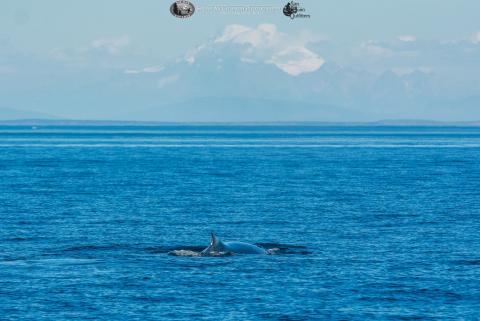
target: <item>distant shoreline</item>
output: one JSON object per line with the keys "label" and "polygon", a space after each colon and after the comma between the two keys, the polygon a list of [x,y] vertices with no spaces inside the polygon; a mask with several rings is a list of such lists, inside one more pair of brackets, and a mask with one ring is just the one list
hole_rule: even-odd
{"label": "distant shoreline", "polygon": [[0,120],[0,126],[147,126],[239,126],[315,126],[322,127],[345,126],[369,126],[373,127],[390,126],[406,127],[411,126],[446,127],[480,127],[480,121],[444,121],[422,120],[409,119],[401,120],[384,120],[365,122],[332,122],[310,121],[274,122],[172,122],[150,121],[125,121],[103,120],[62,120],[54,119],[50,120],[40,119],[19,119],[17,120]]}

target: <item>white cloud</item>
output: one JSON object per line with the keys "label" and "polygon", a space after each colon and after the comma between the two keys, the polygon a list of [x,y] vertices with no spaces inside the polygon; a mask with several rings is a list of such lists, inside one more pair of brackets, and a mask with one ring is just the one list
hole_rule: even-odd
{"label": "white cloud", "polygon": [[214,41],[217,43],[228,42],[232,42],[240,44],[247,44],[252,46],[256,48],[277,46],[282,39],[285,35],[277,31],[276,25],[271,24],[260,24],[256,29],[248,27],[241,25],[230,25],[225,28],[223,34]]}
{"label": "white cloud", "polygon": [[316,70],[326,62],[314,53],[304,47],[289,47],[284,50],[273,55],[271,59],[268,62],[272,63],[285,72],[293,76],[301,75],[299,74],[304,73],[312,72]]}
{"label": "white cloud", "polygon": [[480,31],[476,33],[470,38],[472,39],[470,39],[473,44],[480,44]]}
{"label": "white cloud", "polygon": [[96,40],[94,40],[91,44],[91,48],[97,49],[101,49],[106,50],[109,54],[116,55],[120,53],[120,51],[131,44],[131,40],[129,36],[127,35],[122,35],[124,36],[109,38],[100,38]]}
{"label": "white cloud", "polygon": [[185,58],[185,59],[189,64],[193,64],[195,61],[195,53],[188,53]]}
{"label": "white cloud", "polygon": [[241,53],[241,60],[249,62],[259,60],[265,63],[273,64],[280,69],[290,75],[295,76],[305,73],[313,72],[318,69],[325,63],[324,59],[306,47],[308,43],[319,40],[310,37],[305,33],[300,37],[286,34],[278,31],[276,26],[272,24],[261,24],[255,28],[242,25],[231,25],[227,26],[219,37],[215,39],[214,43],[218,44],[225,43],[231,43],[243,45],[245,50]]}
{"label": "white cloud", "polygon": [[177,81],[180,77],[179,75],[171,75],[162,78],[157,81],[157,86],[158,88],[162,88],[168,85]]}
{"label": "white cloud", "polygon": [[241,38],[242,34],[249,33],[252,29],[249,27],[241,25],[228,25],[224,30],[223,34],[214,41],[216,43],[221,43],[231,41],[235,41],[237,37],[238,39],[240,36],[240,41],[242,42]]}
{"label": "white cloud", "polygon": [[378,43],[374,41],[371,40],[361,44],[361,49],[365,51],[368,55],[375,56],[385,57],[389,57],[393,55],[393,51],[390,49],[382,46]]}
{"label": "white cloud", "polygon": [[203,45],[197,46],[197,47],[193,49],[188,51],[185,55],[184,59],[190,64],[192,64],[195,62],[195,58],[198,53],[199,52],[205,48],[206,46],[204,43]]}
{"label": "white cloud", "polygon": [[253,64],[257,62],[253,59],[248,58],[244,57],[242,57],[239,59],[243,62]]}
{"label": "white cloud", "polygon": [[397,35],[397,40],[404,42],[415,42],[417,40],[416,36],[410,35],[399,35],[398,37]]}
{"label": "white cloud", "polygon": [[164,66],[149,66],[151,67],[147,67],[140,69],[128,69],[123,72],[126,74],[134,74],[151,73],[157,73],[162,71],[163,69],[164,71]]}

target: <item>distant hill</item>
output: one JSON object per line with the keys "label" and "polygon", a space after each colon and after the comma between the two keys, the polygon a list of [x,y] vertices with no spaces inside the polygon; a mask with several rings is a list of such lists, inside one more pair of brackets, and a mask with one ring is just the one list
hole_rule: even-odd
{"label": "distant hill", "polygon": [[133,114],[126,115],[125,119],[130,120],[160,120],[170,122],[232,122],[236,123],[243,122],[289,122],[320,121],[324,122],[369,120],[366,116],[359,112],[346,109],[342,107],[311,103],[265,99],[228,98],[212,97],[205,97],[183,102],[165,104],[160,106],[138,111]]}
{"label": "distant hill", "polygon": [[0,120],[2,121],[28,119],[55,119],[55,117],[51,115],[44,113],[26,110],[22,110],[9,108],[0,108]]}

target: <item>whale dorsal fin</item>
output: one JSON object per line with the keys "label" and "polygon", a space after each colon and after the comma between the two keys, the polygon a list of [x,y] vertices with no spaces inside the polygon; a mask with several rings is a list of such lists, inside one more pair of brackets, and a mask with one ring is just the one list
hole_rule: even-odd
{"label": "whale dorsal fin", "polygon": [[210,243],[208,247],[202,251],[202,254],[207,254],[216,251],[216,248],[219,242],[219,241],[214,232],[212,230],[211,235],[211,239]]}
{"label": "whale dorsal fin", "polygon": [[211,240],[210,244],[213,248],[214,247],[218,244],[218,239],[213,231],[211,233]]}

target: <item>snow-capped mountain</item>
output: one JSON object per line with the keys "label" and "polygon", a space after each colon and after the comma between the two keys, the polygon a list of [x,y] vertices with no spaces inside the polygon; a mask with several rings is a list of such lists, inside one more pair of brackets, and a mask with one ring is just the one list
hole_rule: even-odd
{"label": "snow-capped mountain", "polygon": [[[36,110],[37,106],[61,118],[166,121],[369,121],[384,119],[480,120],[480,99],[476,89],[480,84],[463,78],[464,73],[457,73],[457,79],[446,77],[434,68],[401,67],[397,68],[380,68],[381,58],[369,59],[370,66],[379,60],[379,68],[368,68],[367,64],[355,63],[369,55],[379,55],[386,59],[395,55],[395,50],[408,50],[397,55],[412,61],[412,52],[416,50],[410,38],[408,45],[397,43],[393,45],[371,42],[362,45],[365,52],[355,59],[339,59],[326,49],[330,44],[317,44],[325,40],[307,33],[293,34],[279,31],[275,25],[263,24],[255,27],[231,25],[214,37],[166,63],[156,63],[153,57],[122,56],[117,44],[125,44],[124,38],[111,42],[103,52],[98,45],[75,52],[56,50],[48,60],[13,55],[9,60],[17,62],[15,71],[3,70],[9,75],[0,79],[0,93],[3,105],[25,110]],[[469,52],[477,48],[470,44]]]}

